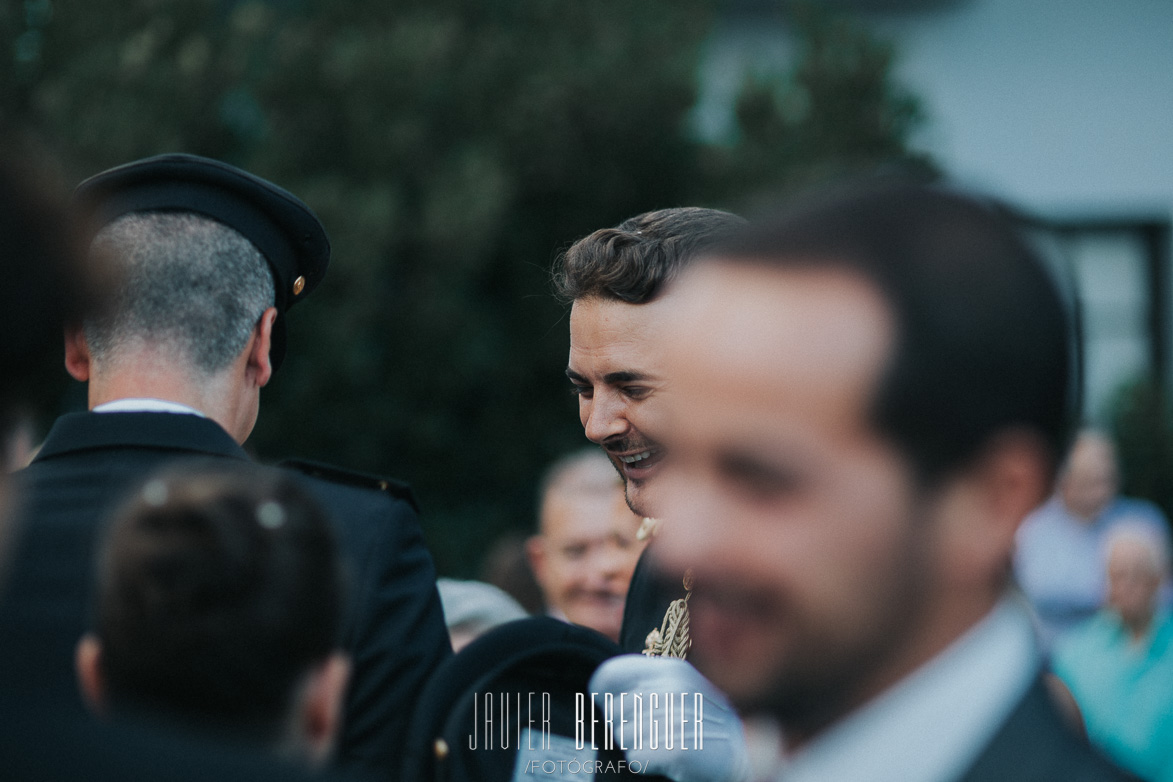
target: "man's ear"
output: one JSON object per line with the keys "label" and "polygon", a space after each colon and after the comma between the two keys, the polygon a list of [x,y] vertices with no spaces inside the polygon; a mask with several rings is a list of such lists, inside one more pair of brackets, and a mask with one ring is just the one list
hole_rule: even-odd
{"label": "man's ear", "polygon": [[544,583],[546,560],[545,542],[541,535],[533,535],[526,540],[525,547],[526,556],[533,574],[540,585]]}
{"label": "man's ear", "polygon": [[92,360],[83,329],[78,323],[66,326],[64,336],[65,360],[65,366],[69,374],[76,380],[86,383],[90,378]]}
{"label": "man's ear", "polygon": [[942,561],[951,577],[974,584],[1003,578],[1013,551],[1015,535],[1024,518],[1043,502],[1050,487],[1050,458],[1039,436],[1023,430],[1010,430],[995,437],[975,462],[944,490],[938,515],[948,548],[946,556]]}
{"label": "man's ear", "polygon": [[343,703],[350,677],[351,666],[348,656],[341,652],[334,652],[312,672],[305,688],[298,720],[312,763],[320,764],[328,760],[341,729]]}
{"label": "man's ear", "polygon": [[79,640],[75,652],[75,669],[81,695],[91,711],[100,716],[106,714],[105,681],[101,668],[101,642],[93,634],[86,634]]}
{"label": "man's ear", "polygon": [[272,367],[270,359],[270,351],[272,339],[272,329],[277,316],[277,307],[269,307],[262,314],[255,327],[249,344],[246,371],[258,388],[265,386],[269,381],[272,375]]}
{"label": "man's ear", "polygon": [[990,490],[994,512],[1012,529],[1011,534],[1017,531],[1025,517],[1045,500],[1051,488],[1051,459],[1044,444],[1039,436],[1025,431],[1010,431],[996,438],[991,449],[989,470]]}

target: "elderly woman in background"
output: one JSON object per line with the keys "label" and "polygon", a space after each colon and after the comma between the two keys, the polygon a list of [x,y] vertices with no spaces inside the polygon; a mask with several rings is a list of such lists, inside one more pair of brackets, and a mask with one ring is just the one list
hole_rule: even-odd
{"label": "elderly woman in background", "polygon": [[1169,555],[1163,538],[1144,523],[1122,523],[1109,534],[1105,547],[1108,587],[1107,606],[1097,615],[1058,640],[1053,661],[1054,670],[1070,688],[1083,713],[1090,740],[1126,768],[1151,782],[1173,782],[1173,621],[1168,610],[1159,606],[1158,594],[1169,573]]}

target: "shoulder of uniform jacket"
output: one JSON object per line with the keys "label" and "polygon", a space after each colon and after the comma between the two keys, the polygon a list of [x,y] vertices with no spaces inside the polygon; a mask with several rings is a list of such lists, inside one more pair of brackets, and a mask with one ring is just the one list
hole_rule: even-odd
{"label": "shoulder of uniform jacket", "polygon": [[291,470],[333,483],[379,491],[406,502],[419,513],[419,505],[409,484],[400,480],[356,471],[310,460],[296,459],[287,459],[278,463],[278,467]]}

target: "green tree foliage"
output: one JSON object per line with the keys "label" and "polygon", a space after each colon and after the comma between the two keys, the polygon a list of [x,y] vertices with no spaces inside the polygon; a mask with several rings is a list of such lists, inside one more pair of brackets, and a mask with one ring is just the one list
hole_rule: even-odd
{"label": "green tree foliage", "polygon": [[1122,385],[1109,404],[1109,430],[1117,446],[1122,481],[1121,490],[1124,495],[1146,498],[1157,504],[1169,519],[1173,519],[1173,488],[1168,477],[1173,474],[1173,411],[1166,393],[1149,378],[1141,378]]}
{"label": "green tree foliage", "polygon": [[[845,156],[854,164],[901,156],[916,104],[890,87],[890,53],[856,27],[812,26],[808,52],[786,85],[757,85],[742,101],[743,144],[718,150],[703,149],[686,131],[700,51],[716,12],[712,0],[569,1],[557,0],[333,0],[329,3],[300,0],[25,0],[8,3],[0,21],[7,53],[0,68],[0,109],[6,121],[31,128],[61,153],[73,181],[111,165],[163,151],[186,151],[227,160],[276,181],[307,200],[330,231],[335,255],[326,282],[289,320],[291,353],[268,389],[250,446],[263,458],[307,456],[410,480],[423,501],[426,529],[443,571],[468,573],[493,536],[532,523],[535,477],[553,457],[584,442],[563,372],[567,348],[566,309],[549,294],[548,271],[558,251],[580,235],[650,208],[696,203],[729,207],[741,189],[789,179],[798,170]],[[796,90],[804,94],[804,112],[792,113]]]}
{"label": "green tree foliage", "polygon": [[796,52],[791,68],[780,74],[754,74],[745,80],[736,105],[737,122],[736,135],[728,145],[714,145],[701,151],[706,195],[771,201],[793,191],[833,178],[875,171],[883,165],[928,177],[936,175],[930,160],[907,149],[909,137],[925,120],[918,100],[894,79],[895,50],[890,43],[875,38],[862,22],[851,16],[831,12],[814,1],[786,4]]}

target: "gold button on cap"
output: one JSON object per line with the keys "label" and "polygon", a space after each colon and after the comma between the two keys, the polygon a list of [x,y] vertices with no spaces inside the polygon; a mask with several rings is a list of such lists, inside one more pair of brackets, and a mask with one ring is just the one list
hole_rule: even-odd
{"label": "gold button on cap", "polygon": [[298,276],[293,283],[292,291],[295,296],[299,295],[303,290],[305,286],[305,276]]}

